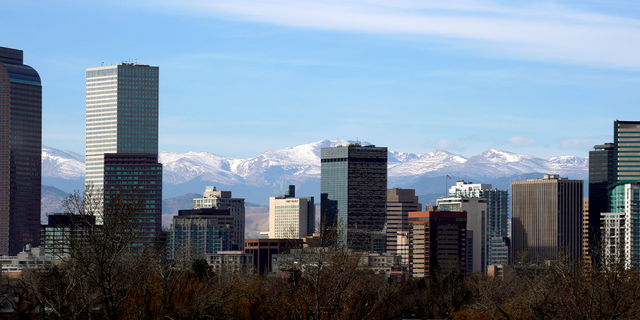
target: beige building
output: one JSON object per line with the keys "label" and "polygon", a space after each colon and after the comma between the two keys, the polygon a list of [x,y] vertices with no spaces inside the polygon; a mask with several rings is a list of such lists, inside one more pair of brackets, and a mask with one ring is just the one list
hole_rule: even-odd
{"label": "beige building", "polygon": [[290,185],[288,190],[285,190],[285,194],[277,197],[270,197],[269,214],[269,239],[290,239],[292,238],[299,239],[313,234],[315,223],[315,206],[313,197],[295,197],[295,186]]}
{"label": "beige building", "polygon": [[561,178],[555,174],[549,174],[540,179],[530,179],[526,181],[512,181],[512,237],[511,241],[512,263],[531,262],[556,259],[561,252],[571,258],[581,258],[583,248],[583,181]]}
{"label": "beige building", "polygon": [[471,269],[466,271],[469,273],[477,272],[486,273],[487,259],[488,253],[486,249],[487,245],[486,227],[487,211],[487,204],[485,198],[449,197],[451,198],[438,199],[437,204],[438,208],[443,211],[446,206],[451,211],[467,213],[467,235],[470,241],[468,251],[470,254],[467,261]]}
{"label": "beige building", "polygon": [[[415,212],[422,211],[422,204],[419,203],[419,198],[415,194],[415,189],[405,189],[396,188],[392,189],[387,189],[386,220],[386,252],[392,254],[400,254],[400,250],[404,250],[408,249],[402,241],[406,239],[409,227],[408,220],[408,212]],[[408,252],[406,252],[406,259],[402,259],[408,264]]]}

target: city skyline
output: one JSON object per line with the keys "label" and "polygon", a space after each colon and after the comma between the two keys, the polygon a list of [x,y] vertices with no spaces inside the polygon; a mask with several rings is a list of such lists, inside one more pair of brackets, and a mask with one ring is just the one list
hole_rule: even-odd
{"label": "city skyline", "polygon": [[[31,26],[5,35],[2,46],[21,49],[43,78],[43,144],[80,152],[84,143],[84,68],[127,61],[164,66],[161,83],[160,150],[179,152],[204,151],[240,158],[254,156],[266,150],[337,137],[362,140],[417,154],[442,149],[468,157],[493,147],[541,157],[569,154],[585,157],[593,145],[611,141],[610,124],[614,119],[636,119],[634,107],[639,101],[633,90],[638,83],[640,23],[640,11],[635,3],[622,1],[613,3],[557,1],[540,4],[528,2],[515,5],[481,1],[451,3],[406,1],[392,5],[369,1],[271,1],[268,5],[252,1],[216,2],[189,1],[178,6],[164,1],[89,3],[74,1],[53,2],[7,3],[0,17],[11,25],[30,17]],[[216,120],[216,131],[210,131],[210,122]],[[299,119],[313,119],[313,126]]]}

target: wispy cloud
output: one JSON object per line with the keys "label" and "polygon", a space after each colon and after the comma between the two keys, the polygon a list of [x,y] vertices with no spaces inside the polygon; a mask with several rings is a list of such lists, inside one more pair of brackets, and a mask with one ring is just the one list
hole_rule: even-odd
{"label": "wispy cloud", "polygon": [[590,138],[569,138],[567,137],[560,141],[558,145],[560,149],[569,150],[590,150],[593,146],[594,144]]}
{"label": "wispy cloud", "polygon": [[454,141],[443,139],[441,139],[435,142],[428,142],[425,144],[429,147],[444,150],[450,151],[454,150],[461,151],[464,149],[459,147],[458,143]]}
{"label": "wispy cloud", "polygon": [[509,138],[508,137],[507,142],[510,144],[515,147],[526,147],[535,146],[538,144],[536,140],[532,138],[530,138],[519,136],[513,136]]}
{"label": "wispy cloud", "polygon": [[461,40],[463,44],[489,53],[527,59],[561,61],[573,63],[617,67],[640,67],[640,21],[595,13],[580,11],[555,4],[508,6],[482,1],[464,1],[460,2],[404,0],[393,1],[369,0],[187,0],[179,2],[162,0],[152,1],[154,6],[160,5],[165,8],[215,16],[229,16],[236,19],[293,27],[384,34],[396,33],[431,36],[440,39]]}

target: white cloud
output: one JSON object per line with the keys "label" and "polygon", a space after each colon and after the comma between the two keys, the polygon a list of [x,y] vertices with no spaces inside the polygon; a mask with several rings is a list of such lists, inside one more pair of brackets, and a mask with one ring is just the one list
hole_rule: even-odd
{"label": "white cloud", "polygon": [[443,139],[441,139],[435,142],[429,142],[428,141],[427,146],[438,149],[450,151],[453,150],[460,150],[460,148],[458,148],[458,143],[454,141]]}
{"label": "white cloud", "polygon": [[[602,66],[629,67],[640,68],[640,21],[593,13],[572,10],[566,7],[551,4],[510,7],[482,1],[464,1],[460,2],[404,0],[392,1],[368,0],[184,0],[179,2],[163,0],[159,4],[172,11],[181,10],[197,14],[207,14],[215,16],[230,16],[237,19],[293,27],[384,34],[398,33],[423,35],[446,39],[464,40],[464,45],[480,48],[491,53],[527,59],[561,61]],[[151,1],[155,7],[159,2]]]}
{"label": "white cloud", "polygon": [[513,136],[509,138],[508,137],[507,142],[510,144],[516,147],[524,147],[535,146],[538,144],[536,140],[532,138],[530,138],[519,136]]}
{"label": "white cloud", "polygon": [[590,138],[568,138],[568,137],[561,140],[558,144],[559,148],[564,150],[568,149],[577,150],[591,150],[594,145]]}

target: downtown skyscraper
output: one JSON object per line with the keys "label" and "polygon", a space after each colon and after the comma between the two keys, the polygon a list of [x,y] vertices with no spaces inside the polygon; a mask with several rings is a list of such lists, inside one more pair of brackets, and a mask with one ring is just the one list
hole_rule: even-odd
{"label": "downtown skyscraper", "polygon": [[372,251],[386,251],[384,228],[386,221],[387,180],[387,147],[363,146],[356,144],[321,149],[321,233],[335,227],[337,239],[350,247]]}
{"label": "downtown skyscraper", "polygon": [[511,262],[515,264],[553,260],[560,254],[573,259],[581,258],[582,254],[583,196],[583,181],[561,178],[555,174],[547,174],[541,179],[530,179],[526,181],[512,181],[512,211]]}
{"label": "downtown skyscraper", "polygon": [[140,243],[152,241],[161,231],[162,191],[162,166],[158,161],[159,67],[131,63],[120,63],[115,65],[90,68],[86,69],[86,170],[85,183],[98,193],[104,192],[104,214],[108,213],[108,206],[110,202],[124,194],[136,200],[139,208],[136,216],[139,223],[139,235]]}
{"label": "downtown skyscraper", "polygon": [[9,48],[0,47],[0,255],[17,255],[27,244],[39,246],[41,185],[42,120],[42,87],[39,75],[32,67],[23,64],[23,51]]}
{"label": "downtown skyscraper", "polygon": [[158,121],[159,101],[158,97],[159,75],[159,68],[147,65],[142,65],[131,63],[120,63],[116,65],[91,68],[86,69],[86,158],[85,183],[91,183],[98,191],[103,187],[104,179],[104,153],[133,153],[158,154]]}

